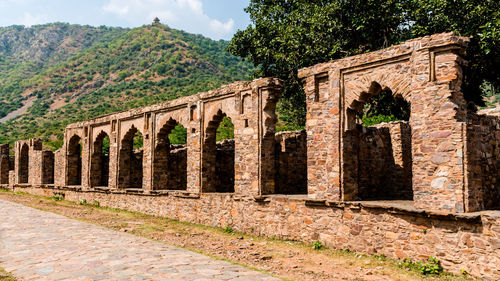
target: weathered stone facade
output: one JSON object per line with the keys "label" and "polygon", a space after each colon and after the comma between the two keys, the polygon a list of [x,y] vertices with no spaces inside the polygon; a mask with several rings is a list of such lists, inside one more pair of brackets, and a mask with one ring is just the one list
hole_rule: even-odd
{"label": "weathered stone facade", "polygon": [[[364,253],[382,253],[395,258],[409,257],[414,259],[437,256],[446,268],[455,272],[465,269],[472,274],[494,279],[500,279],[500,205],[500,118],[473,114],[467,111],[461,90],[463,57],[468,39],[449,34],[436,34],[378,51],[320,64],[298,71],[304,82],[307,106],[306,131],[275,133],[276,118],[275,109],[282,89],[278,79],[267,78],[230,84],[215,90],[151,106],[107,115],[87,121],[71,124],[66,128],[63,147],[54,153],[42,150],[42,143],[36,139],[15,142],[15,168],[8,164],[8,146],[1,146],[0,168],[2,184],[39,194],[65,193],[67,200],[97,200],[104,206],[120,208],[222,227],[229,225],[239,230],[258,234],[305,241],[319,240],[333,247],[353,249]],[[357,117],[366,102],[383,90],[391,90],[394,96],[410,102],[411,119],[364,128]],[[229,117],[234,125],[234,139],[217,143],[216,132],[224,117]],[[187,130],[186,145],[172,145],[168,137],[178,124]],[[134,150],[133,136],[142,138],[143,148]],[[103,142],[109,138],[109,152],[103,152]]]}
{"label": "weathered stone facade", "polygon": [[[358,137],[356,115],[370,98],[384,90],[391,90],[394,96],[404,99],[411,104],[411,115],[409,123],[411,134],[411,163],[413,198],[416,207],[428,209],[455,212],[464,212],[482,210],[482,204],[468,197],[483,189],[479,182],[471,180],[464,161],[467,157],[466,142],[470,120],[468,116],[464,99],[461,90],[463,57],[468,39],[447,33],[410,40],[402,44],[378,51],[324,63],[299,71],[299,75],[304,81],[308,108],[306,128],[308,135],[308,191],[311,198],[348,201],[360,198],[358,160],[352,157],[357,147],[353,145]],[[498,165],[491,165],[492,170],[479,172],[479,178],[499,174]],[[490,145],[487,154],[494,155],[498,146]],[[498,133],[498,126],[490,126],[492,136]],[[498,184],[485,189],[494,189],[495,195],[499,188]]]}

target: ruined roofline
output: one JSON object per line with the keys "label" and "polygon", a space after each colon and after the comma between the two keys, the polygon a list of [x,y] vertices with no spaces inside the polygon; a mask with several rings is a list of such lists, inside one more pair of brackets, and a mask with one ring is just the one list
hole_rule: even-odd
{"label": "ruined roofline", "polygon": [[227,95],[257,87],[257,88],[274,87],[281,87],[281,81],[276,78],[264,77],[266,78],[260,78],[250,81],[238,81],[224,85],[216,89],[198,93],[188,96],[181,97],[176,99],[148,106],[115,112],[107,114],[94,118],[83,121],[72,123],[67,126],[66,129],[78,128],[84,126],[89,123],[96,123],[107,122],[112,119],[119,118],[127,118],[141,115],[145,113],[172,110],[185,107],[198,102],[202,101],[204,102],[219,98],[222,98]]}
{"label": "ruined roofline", "polygon": [[396,58],[403,56],[409,55],[413,52],[428,49],[432,49],[454,45],[462,48],[467,46],[470,40],[468,37],[459,36],[451,32],[446,33],[440,33],[412,39],[406,41],[400,44],[386,48],[370,52],[333,60],[307,67],[298,70],[298,77],[302,79],[315,74],[329,72],[327,71],[335,66],[339,69],[347,68],[351,68],[380,61]]}

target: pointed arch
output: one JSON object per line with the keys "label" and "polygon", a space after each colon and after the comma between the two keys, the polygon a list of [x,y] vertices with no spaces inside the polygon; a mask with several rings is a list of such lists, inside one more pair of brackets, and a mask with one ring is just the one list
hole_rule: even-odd
{"label": "pointed arch", "polygon": [[143,136],[142,134],[133,124],[124,136],[121,142],[120,147],[119,156],[118,187],[124,189],[142,189],[143,183],[143,148],[142,150]]}
{"label": "pointed arch", "polygon": [[81,185],[82,181],[82,149],[81,138],[77,135],[73,135],[70,139],[68,143],[67,150],[67,172],[66,176],[68,185]]}
{"label": "pointed arch", "polygon": [[29,147],[27,143],[24,143],[21,148],[20,151],[20,156],[18,172],[19,178],[19,183],[21,184],[25,184],[29,183]]}
{"label": "pointed arch", "polygon": [[[217,112],[208,123],[205,131],[205,135],[203,143],[202,162],[202,192],[234,192],[234,180],[235,171],[234,167],[235,155],[234,156],[235,148],[234,139],[230,140],[224,140],[217,143],[217,132],[224,119],[228,122],[229,128],[233,121],[220,109]],[[232,131],[226,134],[234,137],[234,125]]]}
{"label": "pointed arch", "polygon": [[107,187],[109,182],[109,153],[110,139],[107,133],[102,130],[97,136],[95,140],[92,145],[92,152],[90,166],[90,185],[93,187],[98,186],[103,187]]}
{"label": "pointed arch", "polygon": [[153,186],[154,190],[160,190],[164,189],[173,190],[187,190],[187,158],[186,133],[186,129],[171,117],[168,121],[166,121],[157,134],[154,153],[153,170]]}

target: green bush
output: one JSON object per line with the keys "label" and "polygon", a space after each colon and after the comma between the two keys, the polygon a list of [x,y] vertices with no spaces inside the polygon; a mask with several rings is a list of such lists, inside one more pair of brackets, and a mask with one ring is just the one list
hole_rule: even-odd
{"label": "green bush", "polygon": [[434,257],[430,256],[427,260],[428,261],[419,261],[417,265],[418,265],[419,269],[420,272],[425,275],[434,274],[440,274],[443,270],[443,269],[440,264],[440,261]]}
{"label": "green bush", "polygon": [[313,242],[313,249],[315,250],[319,250],[323,248],[324,247],[321,241],[317,241]]}
{"label": "green bush", "polygon": [[232,234],[234,231],[232,227],[228,226],[226,226],[223,230],[225,233]]}

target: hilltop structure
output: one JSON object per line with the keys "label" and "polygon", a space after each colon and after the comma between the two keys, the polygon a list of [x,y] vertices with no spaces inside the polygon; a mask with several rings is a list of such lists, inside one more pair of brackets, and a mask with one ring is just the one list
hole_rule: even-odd
{"label": "hilltop structure", "polygon": [[[306,131],[276,133],[276,105],[282,89],[279,79],[267,78],[230,84],[215,90],[155,105],[112,114],[69,125],[65,130],[63,147],[54,153],[43,150],[38,139],[18,141],[15,146],[15,159],[9,159],[7,145],[1,148],[0,177],[5,187],[37,194],[64,194],[66,199],[91,202],[97,200],[102,205],[174,218],[186,221],[224,227],[230,225],[237,230],[275,237],[305,241],[319,240],[331,247],[352,249],[360,252],[384,254],[394,258],[419,258],[437,255],[446,269],[456,272],[464,269],[473,275],[500,279],[500,118],[468,112],[461,90],[463,59],[468,39],[445,33],[411,40],[383,50],[332,61],[300,70],[299,77],[303,79],[307,102]],[[356,116],[366,102],[383,90],[391,90],[394,96],[410,103],[411,120],[379,124],[372,127],[363,127]],[[217,143],[215,136],[223,117],[229,117],[234,125],[234,140]],[[178,124],[187,129],[186,146],[170,145],[169,135]],[[137,135],[142,135],[143,150],[134,150],[132,139]],[[101,153],[105,137],[110,141],[109,156]]]}

